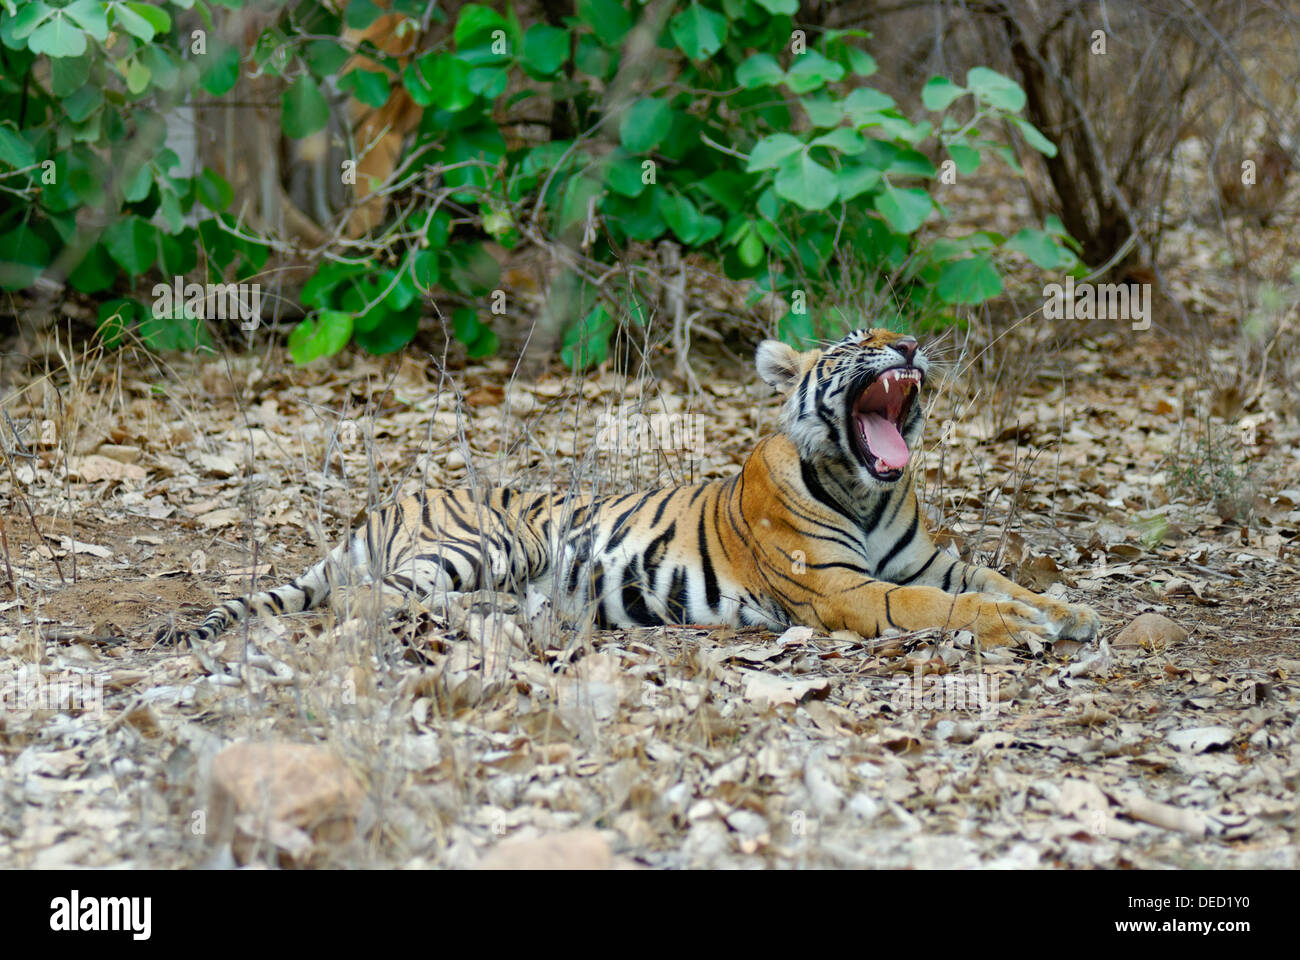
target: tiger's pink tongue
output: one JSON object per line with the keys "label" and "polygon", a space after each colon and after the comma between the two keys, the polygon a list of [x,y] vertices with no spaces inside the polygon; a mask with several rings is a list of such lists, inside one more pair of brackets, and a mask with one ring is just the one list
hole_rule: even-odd
{"label": "tiger's pink tongue", "polygon": [[895,425],[887,419],[875,413],[858,413],[870,452],[892,470],[903,469],[908,465],[910,455],[907,445]]}

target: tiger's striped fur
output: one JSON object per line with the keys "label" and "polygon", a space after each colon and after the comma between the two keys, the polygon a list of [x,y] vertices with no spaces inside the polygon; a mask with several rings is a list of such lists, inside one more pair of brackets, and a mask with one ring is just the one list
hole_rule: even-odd
{"label": "tiger's striped fur", "polygon": [[972,630],[985,646],[1008,642],[1018,634],[1091,640],[1100,623],[1087,606],[1067,604],[1026,590],[991,569],[962,562],[932,545],[912,485],[911,451],[921,439],[924,418],[918,396],[930,363],[915,341],[888,330],[855,331],[829,348],[800,354],[775,340],[762,343],[756,356],[760,375],[785,396],[780,432],[759,442],[739,474],[725,480],[628,495],[601,497],[494,490],[429,490],[378,511],[321,562],[287,585],[218,606],[188,638],[204,642],[251,613],[292,613],[320,604],[336,583],[360,576],[426,597],[445,591],[539,588],[569,610],[589,610],[600,627],[628,627],[675,623],[761,624],[775,629],[798,623],[828,631],[850,629],[870,638],[891,627],[907,630],[935,627]]}

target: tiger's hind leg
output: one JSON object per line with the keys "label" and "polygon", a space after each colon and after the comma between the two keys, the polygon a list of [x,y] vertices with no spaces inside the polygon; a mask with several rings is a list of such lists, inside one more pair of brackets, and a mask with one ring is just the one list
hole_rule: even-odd
{"label": "tiger's hind leg", "polygon": [[428,603],[446,595],[485,591],[519,593],[549,569],[550,549],[538,517],[551,499],[541,494],[520,494],[502,488],[479,493],[468,490],[445,491],[414,497],[394,507],[390,515],[376,518],[366,536],[373,557],[376,553],[385,560],[376,578],[386,586]]}

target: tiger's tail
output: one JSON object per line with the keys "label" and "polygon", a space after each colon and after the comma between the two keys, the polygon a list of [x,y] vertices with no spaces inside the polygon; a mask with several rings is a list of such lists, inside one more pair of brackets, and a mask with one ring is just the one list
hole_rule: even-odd
{"label": "tiger's tail", "polygon": [[225,602],[212,609],[199,626],[189,630],[178,630],[169,624],[159,630],[156,640],[174,642],[206,643],[232,626],[245,620],[251,615],[273,615],[299,612],[316,607],[329,597],[334,579],[330,576],[340,568],[352,541],[350,537],[334,549],[322,560],[291,581],[275,588]]}

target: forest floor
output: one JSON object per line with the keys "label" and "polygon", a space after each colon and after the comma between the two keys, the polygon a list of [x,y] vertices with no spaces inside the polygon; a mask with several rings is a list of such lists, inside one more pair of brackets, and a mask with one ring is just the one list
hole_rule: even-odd
{"label": "forest floor", "polygon": [[[945,542],[1033,587],[1094,605],[1105,625],[1098,643],[973,650],[968,637],[931,631],[881,639],[697,627],[575,633],[549,624],[506,596],[479,597],[477,606],[422,608],[365,590],[342,591],[329,610],[253,622],[204,651],[157,645],[153,633],[167,621],[196,622],[216,600],[293,577],[339,540],[370,502],[419,488],[479,482],[620,492],[732,474],[776,419],[777,403],[747,365],[702,351],[694,363],[704,387],[693,395],[651,364],[638,374],[512,376],[508,361],[438,363],[414,351],[383,360],[351,354],[301,370],[270,339],[248,354],[160,361],[126,351],[104,357],[24,344],[7,361],[2,585],[0,604],[0,865],[197,867],[255,863],[339,866],[447,866],[1298,867],[1297,796],[1300,762],[1300,420],[1288,368],[1296,350],[1294,279],[1277,279],[1276,347],[1247,338],[1201,232],[1190,226],[1170,285],[1197,315],[1192,328],[1166,315],[1147,332],[1100,321],[1067,330],[1037,318],[946,341],[945,374],[932,385],[920,493]],[[636,446],[635,427],[674,416],[685,437],[661,429]],[[1274,235],[1277,263],[1300,261],[1294,239]]]}

